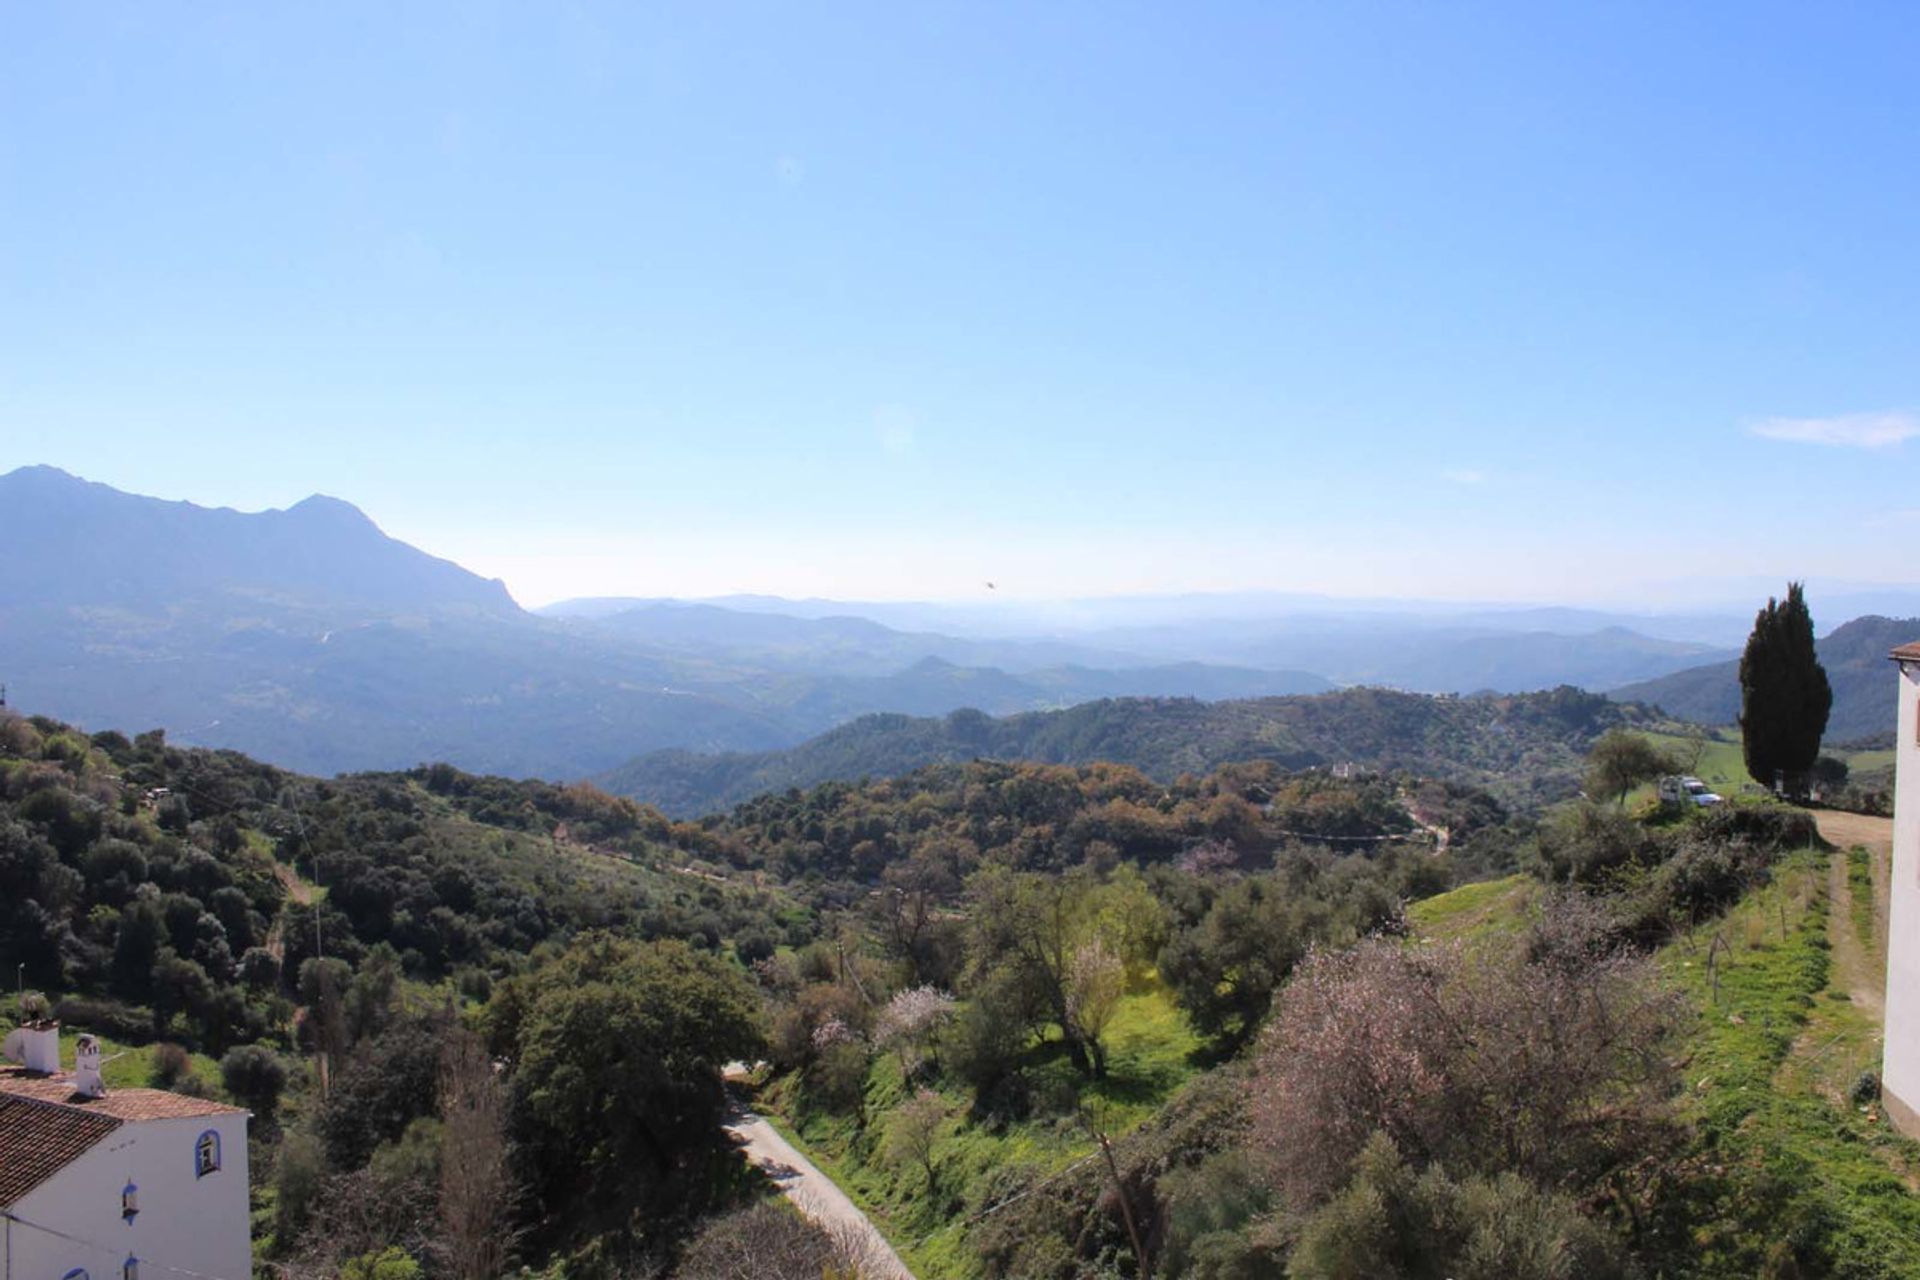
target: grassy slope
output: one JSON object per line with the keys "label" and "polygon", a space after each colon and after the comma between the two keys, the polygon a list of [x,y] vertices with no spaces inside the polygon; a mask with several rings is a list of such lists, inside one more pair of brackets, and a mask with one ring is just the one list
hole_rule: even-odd
{"label": "grassy slope", "polygon": [[[105,1036],[96,1034],[103,1055],[102,1078],[108,1090],[151,1086],[154,1045],[130,1046]],[[190,1053],[190,1072],[211,1097],[224,1097],[218,1063],[204,1054]],[[62,1065],[70,1070],[75,1059],[75,1045],[79,1032],[63,1029],[60,1037]]]}
{"label": "grassy slope", "polygon": [[[999,1170],[1020,1167],[1057,1172],[1091,1155],[1096,1148],[1083,1127],[1069,1114],[1046,1114],[1044,1103],[1029,1120],[993,1128],[968,1121],[966,1092],[956,1087],[940,1091],[950,1110],[935,1157],[939,1182],[930,1194],[922,1170],[888,1168],[879,1153],[885,1113],[903,1094],[896,1060],[885,1054],[875,1061],[867,1086],[868,1126],[863,1130],[853,1118],[800,1113],[790,1080],[776,1081],[760,1098],[766,1112],[871,1218],[921,1280],[958,1280],[978,1273],[965,1233],[966,1222],[994,1204]],[[1115,1137],[1138,1128],[1198,1070],[1192,1059],[1200,1044],[1155,978],[1143,976],[1124,999],[1105,1037],[1109,1048],[1109,1077],[1085,1087],[1081,1095],[1099,1124]],[[1041,1098],[1064,1093],[1079,1082],[1056,1043],[1033,1049],[1028,1066]]]}
{"label": "grassy slope", "polygon": [[[1801,855],[1724,917],[1665,947],[1657,961],[1701,1014],[1690,1039],[1683,1110],[1697,1130],[1696,1157],[1726,1175],[1705,1181],[1707,1202],[1689,1206],[1687,1223],[1699,1261],[1693,1275],[1724,1280],[1763,1274],[1768,1250],[1789,1239],[1824,1241],[1812,1273],[1871,1280],[1920,1275],[1920,1147],[1895,1134],[1876,1107],[1855,1105],[1847,1095],[1861,1072],[1878,1065],[1880,1027],[1873,968],[1885,940],[1874,936],[1873,879],[1863,858],[1842,853]],[[1414,905],[1409,918],[1423,937],[1472,939],[1517,930],[1538,891],[1523,876],[1465,887]]]}
{"label": "grassy slope", "polygon": [[1409,922],[1420,936],[1444,940],[1470,940],[1517,932],[1524,926],[1539,893],[1540,883],[1531,876],[1520,874],[1497,880],[1474,883],[1412,904],[1407,912]]}
{"label": "grassy slope", "polygon": [[[1702,1012],[1689,1071],[1688,1107],[1706,1151],[1745,1177],[1740,1189],[1719,1206],[1717,1230],[1701,1233],[1702,1275],[1747,1275],[1761,1258],[1759,1241],[1820,1240],[1831,1275],[1864,1279],[1920,1276],[1920,1200],[1910,1188],[1919,1148],[1894,1134],[1877,1108],[1855,1106],[1846,1094],[1860,1071],[1877,1066],[1879,1023],[1869,997],[1846,989],[1860,975],[1834,963],[1835,931],[1859,928],[1853,905],[1833,903],[1835,881],[1825,856],[1817,855],[1793,865],[1771,885],[1749,896],[1722,922],[1666,949],[1661,961]],[[1838,884],[1850,896],[1853,885],[1843,873]]]}
{"label": "grassy slope", "polygon": [[[1920,1147],[1894,1133],[1876,1107],[1850,1102],[1849,1090],[1861,1072],[1878,1064],[1880,1027],[1871,969],[1884,939],[1874,936],[1873,877],[1859,856],[1800,854],[1725,916],[1668,945],[1656,959],[1701,1015],[1689,1038],[1683,1111],[1696,1133],[1697,1196],[1683,1208],[1697,1277],[1727,1280],[1768,1273],[1769,1253],[1800,1241],[1816,1274],[1863,1280],[1920,1277]],[[875,1123],[864,1133],[852,1119],[810,1116],[795,1127],[788,1086],[776,1084],[767,1100],[781,1124],[869,1212],[922,1280],[975,1276],[964,1224],[995,1202],[993,1171],[1009,1165],[1062,1170],[1094,1151],[1083,1130],[1066,1117],[1042,1118],[992,1131],[966,1122],[960,1092],[946,1094],[952,1111],[938,1154],[940,1187],[931,1195],[920,1172],[887,1169],[877,1156],[882,1113],[901,1097],[897,1068],[884,1057],[869,1076],[868,1106]],[[1191,1074],[1194,1040],[1163,993],[1149,983],[1129,996],[1112,1032],[1114,1078],[1089,1092],[1107,1127],[1117,1134],[1136,1128]],[[1519,875],[1462,888],[1413,905],[1409,918],[1421,936],[1472,941],[1519,931],[1539,898],[1537,883]],[[1055,1046],[1042,1046],[1032,1065],[1043,1082],[1067,1083],[1071,1074]]]}
{"label": "grassy slope", "polygon": [[[1747,773],[1738,730],[1712,730],[1704,743],[1697,764],[1690,771],[1715,792],[1730,800],[1754,785]],[[1672,753],[1683,763],[1691,758],[1696,741],[1677,734],[1651,732],[1643,735],[1659,747]],[[1647,787],[1644,793],[1650,796],[1653,788]]]}
{"label": "grassy slope", "polygon": [[[1740,732],[1736,727],[1707,730],[1707,738],[1697,766],[1691,771],[1717,793],[1731,799],[1756,787],[1746,770]],[[1844,760],[1855,774],[1863,774],[1892,767],[1895,752],[1889,750],[1831,752]],[[1641,734],[1660,748],[1674,752],[1683,762],[1691,757],[1694,740],[1680,734],[1649,731]],[[1650,786],[1637,793],[1652,796]]]}

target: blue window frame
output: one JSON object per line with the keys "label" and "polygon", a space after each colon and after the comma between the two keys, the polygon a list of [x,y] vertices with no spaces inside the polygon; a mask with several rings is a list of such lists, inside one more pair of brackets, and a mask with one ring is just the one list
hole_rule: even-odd
{"label": "blue window frame", "polygon": [[196,1139],[195,1152],[196,1179],[218,1171],[221,1166],[220,1135],[216,1130],[206,1130]]}
{"label": "blue window frame", "polygon": [[73,1268],[66,1273],[60,1280],[89,1280],[88,1272],[83,1268]]}
{"label": "blue window frame", "polygon": [[138,1187],[130,1180],[123,1188],[121,1195],[121,1215],[126,1223],[131,1223],[139,1212],[138,1201]]}
{"label": "blue window frame", "polygon": [[130,1253],[123,1262],[121,1273],[122,1280],[138,1280],[139,1272],[139,1260]]}

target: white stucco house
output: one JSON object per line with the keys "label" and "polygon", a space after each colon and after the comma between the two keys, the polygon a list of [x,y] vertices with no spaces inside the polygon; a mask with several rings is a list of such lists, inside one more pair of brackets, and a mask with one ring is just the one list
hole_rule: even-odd
{"label": "white stucco house", "polygon": [[1894,817],[1882,1080],[1882,1097],[1889,1118],[1907,1135],[1920,1139],[1920,641],[1896,648],[1891,655],[1899,670]]}
{"label": "white stucco house", "polygon": [[6,1053],[17,1065],[0,1066],[0,1280],[250,1280],[251,1270],[246,1111],[225,1104],[157,1089],[102,1087],[99,1076],[99,1049],[83,1035],[73,1072],[61,1071],[58,1027],[21,1028],[7,1036]]}

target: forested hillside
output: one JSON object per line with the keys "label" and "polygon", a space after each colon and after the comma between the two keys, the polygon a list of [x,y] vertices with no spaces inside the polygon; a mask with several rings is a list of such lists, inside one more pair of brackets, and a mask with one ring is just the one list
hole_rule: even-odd
{"label": "forested hillside", "polygon": [[[114,1080],[228,1094],[256,1112],[259,1248],[267,1259],[330,1274],[385,1262],[453,1276],[475,1258],[568,1262],[589,1277],[647,1272],[686,1251],[688,1277],[702,1276],[703,1220],[749,1197],[754,1186],[720,1138],[720,1063],[766,1054],[766,1038],[795,1034],[771,1001],[790,973],[853,947],[848,974],[896,955],[919,982],[958,983],[965,945],[957,911],[990,885],[1103,885],[1124,865],[1184,878],[1194,929],[1211,928],[1206,881],[1289,854],[1300,875],[1318,876],[1315,839],[1364,850],[1437,847],[1441,827],[1462,849],[1491,832],[1496,860],[1510,847],[1500,806],[1482,794],[1419,779],[1298,777],[1259,762],[1165,785],[1123,766],[961,765],[875,785],[768,798],[727,820],[687,825],[591,788],[477,777],[443,765],[320,781],[227,752],[173,747],[160,732],[83,734],[56,721],[0,713],[0,965],[14,967],[70,1031],[91,1029],[127,1051]],[[1272,983],[1247,973],[1222,989],[1218,957],[1198,933],[1175,985],[1223,1044],[1247,1035]],[[1399,910],[1389,882],[1366,888],[1361,857],[1324,889],[1346,932]],[[1447,884],[1448,870],[1409,858],[1390,883]],[[1078,1004],[1073,1033],[1096,1035],[1094,1012]],[[896,979],[873,969],[876,993]]]}
{"label": "forested hillside", "polygon": [[1513,804],[1528,805],[1566,797],[1578,790],[1579,757],[1595,736],[1642,713],[1573,688],[1544,693],[1456,698],[1360,689],[1319,696],[1205,703],[1170,699],[1113,699],[1055,711],[996,718],[964,710],[939,719],[886,715],[867,716],[792,749],[761,753],[698,754],[673,750],[645,756],[596,778],[601,786],[685,816],[727,808],[758,794],[828,781],[890,776],[929,764],[981,758],[1066,763],[1110,762],[1131,765],[1162,781],[1236,761],[1263,760],[1293,769],[1353,763],[1372,770],[1403,771],[1486,787]]}
{"label": "forested hillside", "polygon": [[[256,1247],[270,1264],[326,1276],[382,1265],[381,1275],[478,1275],[510,1254],[535,1261],[596,1247],[639,1258],[666,1259],[700,1213],[731,1200],[738,1162],[719,1137],[719,1061],[760,1051],[758,999],[726,944],[738,936],[803,940],[814,933],[810,912],[777,890],[685,871],[673,827],[656,813],[593,790],[465,775],[447,766],[326,781],[288,773],[232,753],[174,747],[160,734],[81,733],[53,721],[0,713],[0,964],[32,988],[20,1012],[107,1036],[117,1057],[109,1082],[224,1093],[254,1111]],[[639,1127],[593,1124],[613,1169],[581,1162],[586,1119],[546,1109],[556,1095],[536,1084],[552,1072],[578,1074],[600,1050],[556,1033],[548,1019],[597,992],[587,972],[620,993],[603,999],[601,1025],[650,1028],[623,1051],[635,1087],[657,1108]],[[673,1158],[641,1167],[630,1161],[640,1143],[666,1144]],[[568,996],[523,1000],[562,971]],[[635,1202],[651,1213],[643,1232],[618,1228]],[[592,1210],[610,1198],[618,1211],[604,1220]],[[576,1185],[590,1167],[594,1193]]]}
{"label": "forested hillside", "polygon": [[[1495,1278],[1903,1276],[1920,1204],[1888,1170],[1920,1168],[1920,1157],[1793,1080],[1796,1069],[1870,1098],[1852,1056],[1792,1066],[1824,970],[1825,884],[1807,815],[1766,800],[1678,818],[1577,801],[1536,818],[1469,784],[1403,771],[1293,769],[1269,757],[1155,778],[1130,764],[964,761],[891,778],[772,793],[693,824],[594,789],[473,776],[444,765],[319,781],[223,753],[0,715],[0,964],[23,965],[56,1017],[111,1038],[116,1080],[223,1093],[255,1111],[257,1250],[303,1274],[463,1280],[526,1266],[558,1276],[807,1279],[853,1263],[842,1244],[757,1201],[768,1191],[723,1139],[723,1062],[765,1060],[758,1095],[891,1235],[924,1280],[1165,1277],[1259,1280],[1395,1274]],[[1528,699],[1438,701],[1363,693],[1376,748],[1416,727],[1506,749],[1575,770],[1580,741],[1621,711],[1570,691]],[[1723,981],[1741,1016],[1699,1018]],[[1755,1083],[1777,1070],[1789,1092],[1757,1109]],[[1871,907],[1852,907],[1845,928],[1871,930]],[[1837,1199],[1829,1178],[1873,1191]]]}

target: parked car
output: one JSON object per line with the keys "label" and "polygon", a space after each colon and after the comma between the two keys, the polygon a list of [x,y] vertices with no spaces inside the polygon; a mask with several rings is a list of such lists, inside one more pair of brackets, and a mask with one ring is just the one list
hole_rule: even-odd
{"label": "parked car", "polygon": [[1661,778],[1658,785],[1658,795],[1661,803],[1681,806],[1710,807],[1723,803],[1723,797],[1712,791],[1696,776],[1669,776]]}

